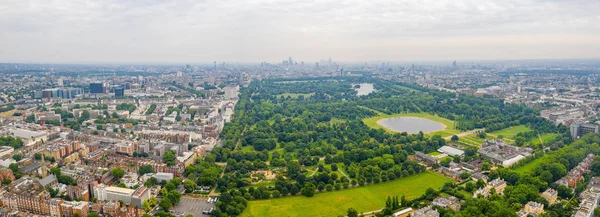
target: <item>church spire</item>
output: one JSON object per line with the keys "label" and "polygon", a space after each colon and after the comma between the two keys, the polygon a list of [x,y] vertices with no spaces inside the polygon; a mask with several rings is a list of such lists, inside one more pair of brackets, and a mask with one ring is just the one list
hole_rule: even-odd
{"label": "church spire", "polygon": [[42,178],[46,178],[47,176],[47,170],[45,161],[44,154],[42,154],[41,159],[41,176]]}

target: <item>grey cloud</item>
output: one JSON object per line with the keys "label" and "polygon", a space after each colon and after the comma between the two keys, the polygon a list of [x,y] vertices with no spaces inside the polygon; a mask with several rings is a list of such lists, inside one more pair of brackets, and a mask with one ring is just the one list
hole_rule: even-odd
{"label": "grey cloud", "polygon": [[[316,0],[308,1],[286,0],[277,1],[265,0],[240,1],[236,0],[173,1],[113,0],[94,1],[90,0],[0,0],[0,48],[0,59],[4,61],[47,62],[154,62],[209,62],[213,60],[246,61],[276,61],[291,55],[309,61],[331,56],[344,60],[392,60],[409,59],[492,58],[503,59],[512,58],[525,42],[546,40],[553,49],[530,46],[526,49],[538,49],[540,57],[548,58],[548,51],[566,49],[564,53],[550,53],[550,57],[563,58],[581,58],[600,57],[600,40],[592,40],[600,36],[600,1],[594,0],[561,1],[557,0],[466,0],[450,1],[428,0]],[[451,46],[470,47],[459,51],[450,52],[441,49]],[[535,51],[526,51],[528,58],[536,58]],[[474,41],[482,44],[480,48],[472,47]],[[367,56],[352,54],[358,52],[371,54]],[[574,46],[572,41],[588,44]],[[58,49],[62,55],[56,55]]]}

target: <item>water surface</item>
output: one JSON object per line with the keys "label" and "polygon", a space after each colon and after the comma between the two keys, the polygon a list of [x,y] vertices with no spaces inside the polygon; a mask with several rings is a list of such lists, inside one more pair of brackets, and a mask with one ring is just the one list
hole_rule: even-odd
{"label": "water surface", "polygon": [[441,123],[424,118],[410,117],[397,117],[395,118],[390,118],[379,120],[378,124],[393,131],[400,132],[405,132],[413,134],[421,131],[424,133],[434,132],[437,131],[442,130],[446,127]]}

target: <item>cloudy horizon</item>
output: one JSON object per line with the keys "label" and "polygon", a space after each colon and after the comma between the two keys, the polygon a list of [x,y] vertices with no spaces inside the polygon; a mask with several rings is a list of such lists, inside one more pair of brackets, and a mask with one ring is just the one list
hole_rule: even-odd
{"label": "cloudy horizon", "polygon": [[291,56],[298,61],[312,62],[329,57],[342,61],[355,62],[380,60],[393,61],[556,59],[579,59],[600,58],[600,1],[590,0],[561,1],[555,0],[518,0],[496,1],[489,0],[427,1],[390,0],[370,1],[347,0],[281,1],[256,0],[252,1],[209,0],[201,1],[127,1],[55,0],[45,1],[23,0],[0,0],[0,62],[95,63],[128,62],[167,63],[227,61],[242,62],[279,62]]}

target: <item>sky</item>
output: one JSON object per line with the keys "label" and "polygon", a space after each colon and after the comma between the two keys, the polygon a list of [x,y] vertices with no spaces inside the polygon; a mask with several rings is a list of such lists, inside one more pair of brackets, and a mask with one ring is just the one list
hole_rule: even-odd
{"label": "sky", "polygon": [[330,57],[335,60],[350,62],[373,61],[500,60],[533,59],[563,59],[600,58],[600,0],[334,0],[180,0],[176,1],[162,0],[0,0],[0,62],[45,63],[167,63],[238,62],[279,62],[291,56],[294,60],[312,62]]}

